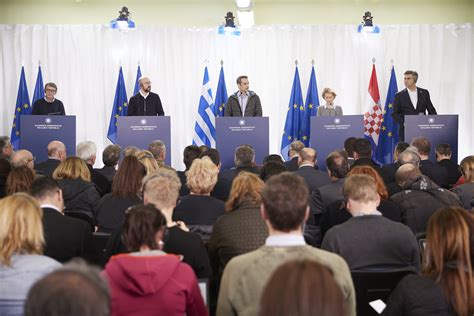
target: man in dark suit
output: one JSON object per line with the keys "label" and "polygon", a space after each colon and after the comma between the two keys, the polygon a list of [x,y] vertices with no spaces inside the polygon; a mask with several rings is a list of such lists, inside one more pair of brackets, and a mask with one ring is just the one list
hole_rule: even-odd
{"label": "man in dark suit", "polygon": [[289,171],[294,171],[298,170],[299,167],[298,162],[299,158],[299,154],[304,147],[305,149],[305,147],[304,143],[299,140],[296,140],[292,142],[291,141],[289,150],[288,155],[290,158],[290,160],[284,162],[285,168]]}
{"label": "man in dark suit", "polygon": [[254,173],[260,176],[260,168],[255,165],[255,151],[253,147],[249,145],[240,145],[235,149],[235,153],[234,158],[235,167],[227,170],[222,171],[222,176],[232,181],[241,171],[244,171]]}
{"label": "man in dark suit", "polygon": [[91,238],[91,230],[89,224],[81,220],[63,215],[64,203],[62,195],[62,191],[56,181],[49,177],[41,177],[34,181],[31,186],[30,191],[31,195],[35,197],[43,211],[43,225],[45,240],[45,246],[44,255],[48,256],[55,259],[60,262],[65,262],[75,257],[79,257],[84,256]]}
{"label": "man in dark suit", "polygon": [[394,162],[391,163],[383,166],[382,169],[386,177],[387,181],[387,185],[396,181],[395,178],[395,174],[400,165],[398,161],[398,158],[401,153],[410,146],[408,143],[404,142],[398,142],[395,148],[394,153]]}
{"label": "man in dark suit", "polygon": [[372,159],[372,148],[371,144],[369,140],[365,138],[358,138],[354,143],[353,148],[354,152],[353,154],[355,161],[351,168],[359,166],[369,166],[376,170],[377,172],[383,179],[385,184],[387,184],[388,180],[380,166],[375,163]]}
{"label": "man in dark suit", "polygon": [[404,135],[404,115],[413,115],[426,114],[426,112],[431,115],[436,115],[437,113],[431,101],[429,92],[425,89],[417,87],[416,83],[418,79],[418,72],[409,70],[404,73],[404,83],[407,88],[397,93],[396,93],[393,105],[393,111],[392,116],[399,125],[399,140],[405,140]]}
{"label": "man in dark suit", "polygon": [[91,180],[97,187],[99,194],[102,196],[110,192],[111,190],[111,185],[106,177],[93,168],[94,163],[95,165],[97,148],[95,144],[91,141],[85,141],[80,143],[76,147],[76,156],[80,158],[85,161],[88,167],[91,174]]}
{"label": "man in dark suit", "polygon": [[421,159],[420,165],[419,167],[422,174],[428,176],[432,180],[439,186],[443,188],[448,188],[448,170],[444,167],[430,160],[429,161],[430,147],[430,142],[427,138],[423,137],[417,137],[412,141],[411,145],[416,148]]}
{"label": "man in dark suit", "polygon": [[227,117],[262,117],[262,109],[259,97],[255,92],[249,90],[249,81],[247,76],[239,76],[236,81],[239,90],[229,97],[226,104],[224,116]]}
{"label": "man in dark suit", "polygon": [[305,148],[300,151],[299,156],[299,169],[293,172],[303,177],[308,187],[310,193],[318,188],[331,183],[331,179],[329,178],[328,174],[319,170],[314,169],[314,166],[317,160],[317,155],[316,151],[312,148]]}
{"label": "man in dark suit", "polygon": [[138,93],[130,98],[128,106],[127,116],[164,116],[164,112],[160,98],[158,94],[151,92],[151,83],[150,79],[146,77],[139,78],[140,89]]}
{"label": "man in dark suit", "polygon": [[435,149],[436,158],[438,165],[446,168],[448,172],[448,185],[451,189],[457,182],[462,175],[459,169],[459,165],[455,161],[451,160],[452,152],[450,144],[438,144]]}
{"label": "man in dark suit", "polygon": [[35,165],[35,169],[41,173],[47,176],[52,177],[54,171],[63,160],[66,159],[67,154],[66,153],[66,148],[63,142],[57,141],[53,141],[48,144],[47,149],[48,155],[48,159],[40,163]]}

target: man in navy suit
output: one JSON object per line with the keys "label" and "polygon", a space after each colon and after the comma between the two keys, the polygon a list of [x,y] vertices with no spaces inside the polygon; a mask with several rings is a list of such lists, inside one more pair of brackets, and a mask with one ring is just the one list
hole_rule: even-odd
{"label": "man in navy suit", "polygon": [[404,115],[413,115],[426,114],[426,112],[431,115],[436,115],[437,113],[430,99],[430,96],[428,90],[415,86],[418,78],[418,72],[409,70],[404,73],[404,83],[407,88],[397,93],[396,93],[393,105],[393,111],[392,116],[399,125],[399,137],[401,141],[404,140]]}

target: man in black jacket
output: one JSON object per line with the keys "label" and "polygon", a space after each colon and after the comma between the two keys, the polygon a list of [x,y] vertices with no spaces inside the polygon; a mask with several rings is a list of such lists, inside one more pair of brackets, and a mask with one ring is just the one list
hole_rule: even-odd
{"label": "man in black jacket", "polygon": [[151,83],[150,79],[146,77],[139,78],[140,89],[138,93],[130,98],[128,106],[127,116],[164,116],[164,112],[160,98],[158,94],[151,92]]}
{"label": "man in black jacket", "polygon": [[93,168],[96,160],[96,156],[97,148],[94,142],[90,141],[85,141],[80,143],[76,147],[76,156],[80,158],[85,161],[88,167],[91,174],[91,180],[96,186],[100,195],[103,196],[111,191],[111,185],[107,178],[103,175]]}
{"label": "man in black jacket", "polygon": [[422,174],[428,176],[432,180],[439,186],[444,188],[448,188],[448,170],[444,167],[434,162],[429,159],[431,145],[429,140],[424,137],[418,137],[412,140],[411,146],[417,148],[421,161],[419,167]]}
{"label": "man in black jacket", "polygon": [[452,150],[450,145],[446,143],[442,143],[437,145],[435,149],[437,164],[447,169],[448,173],[448,185],[451,189],[457,182],[462,175],[459,169],[459,165],[451,159],[452,154]]}
{"label": "man in black jacket", "polygon": [[262,109],[259,97],[255,92],[249,90],[249,81],[247,76],[239,76],[236,81],[239,90],[229,97],[226,104],[224,116],[229,117],[262,117]]}
{"label": "man in black jacket", "polygon": [[331,183],[331,180],[326,172],[314,169],[314,165],[316,164],[317,160],[317,155],[316,151],[312,148],[305,148],[300,151],[299,156],[299,169],[293,172],[303,177],[308,187],[310,193],[318,188]]}
{"label": "man in black jacket", "polygon": [[35,165],[35,170],[39,171],[43,174],[47,176],[52,177],[54,170],[60,165],[61,161],[65,160],[67,155],[65,144],[59,141],[53,141],[48,144],[47,149],[48,155],[48,159],[40,163]]}

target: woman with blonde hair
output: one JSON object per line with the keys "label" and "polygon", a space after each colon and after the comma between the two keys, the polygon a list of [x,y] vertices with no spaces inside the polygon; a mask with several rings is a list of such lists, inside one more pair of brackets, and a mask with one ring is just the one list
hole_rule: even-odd
{"label": "woman with blonde hair", "polygon": [[6,188],[6,195],[11,195],[18,192],[28,192],[32,183],[36,179],[36,175],[35,171],[30,168],[26,166],[21,166],[13,169],[9,174],[7,178],[5,186]]}
{"label": "woman with blonde hair", "polygon": [[213,270],[220,274],[223,270],[230,259],[238,255],[252,251],[263,245],[268,235],[268,231],[266,226],[260,215],[261,194],[264,184],[262,180],[255,174],[247,172],[240,172],[233,182],[229,198],[226,204],[226,214],[220,217],[215,224],[212,233],[211,238],[208,244],[208,250]]}
{"label": "woman with blonde hair", "polygon": [[60,163],[53,173],[53,178],[58,181],[58,183],[62,190],[62,193],[65,205],[65,212],[70,211],[77,211],[82,212],[93,218],[95,217],[95,213],[100,196],[96,186],[91,180],[90,172],[84,160],[77,157],[69,157]]}
{"label": "woman with blonde hair", "polygon": [[425,257],[422,271],[422,275],[410,275],[401,280],[390,297],[383,315],[446,315],[469,316],[474,315],[474,278],[473,274],[474,250],[474,218],[472,214],[463,209],[457,207],[441,208],[433,214],[428,222]]}
{"label": "woman with blonde hair", "polygon": [[342,107],[334,104],[334,101],[336,97],[337,96],[335,92],[329,88],[325,88],[322,93],[322,97],[326,102],[326,104],[324,105],[319,106],[317,112],[317,116],[336,116],[343,115]]}
{"label": "woman with blonde hair", "polygon": [[136,156],[141,164],[145,167],[146,171],[146,175],[148,175],[159,169],[159,166],[151,152],[147,150],[142,150],[137,153]]}
{"label": "woman with blonde hair", "polygon": [[42,221],[42,212],[36,200],[32,197],[24,193],[17,193],[0,200],[0,315],[23,315],[23,305],[30,287],[39,279],[53,270],[60,267],[61,264],[50,258],[42,255],[43,251],[44,239]]}
{"label": "woman with blonde hair", "polygon": [[474,156],[467,156],[461,161],[460,165],[460,169],[464,180],[464,184],[457,186],[451,190],[458,195],[461,202],[463,206],[466,210],[472,210],[471,202],[474,198]]}

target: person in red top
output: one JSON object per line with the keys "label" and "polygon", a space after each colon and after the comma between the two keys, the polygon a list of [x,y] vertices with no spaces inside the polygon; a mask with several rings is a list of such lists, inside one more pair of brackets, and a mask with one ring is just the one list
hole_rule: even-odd
{"label": "person in red top", "polygon": [[163,214],[152,205],[136,205],[127,211],[124,227],[124,243],[131,253],[114,256],[105,267],[104,274],[108,280],[111,293],[111,299],[112,315],[165,315],[169,316],[176,315],[207,315],[208,313],[199,289],[196,277],[191,267],[181,261],[181,256],[167,254],[161,250],[163,246],[163,239],[165,235],[166,220]]}

